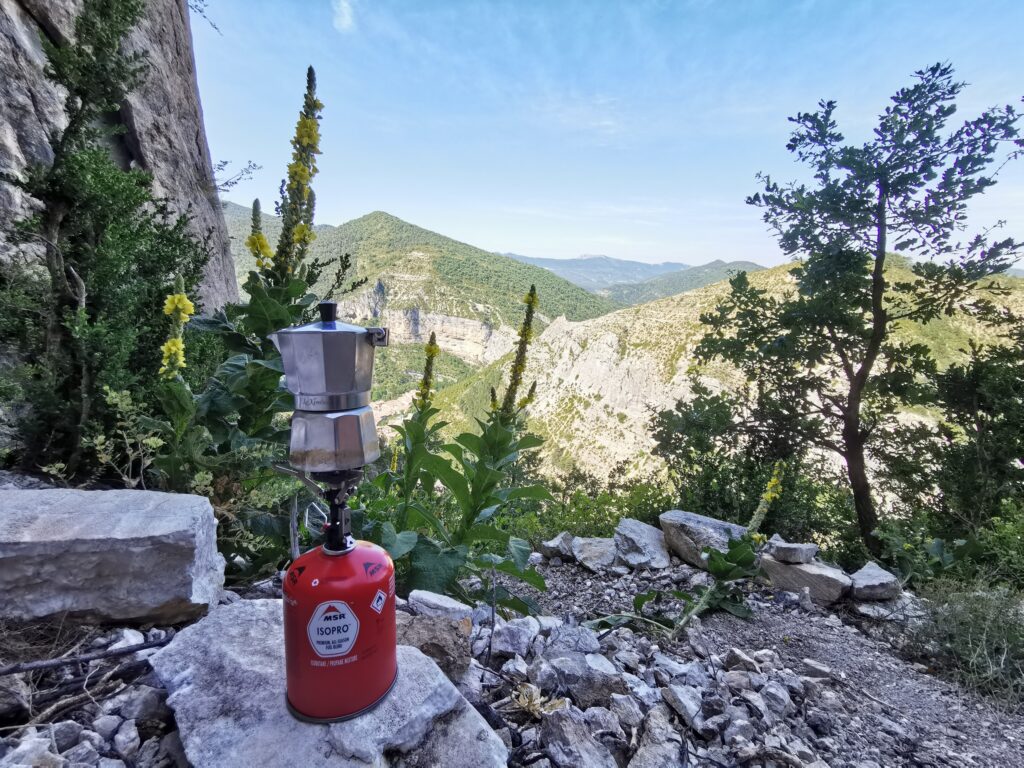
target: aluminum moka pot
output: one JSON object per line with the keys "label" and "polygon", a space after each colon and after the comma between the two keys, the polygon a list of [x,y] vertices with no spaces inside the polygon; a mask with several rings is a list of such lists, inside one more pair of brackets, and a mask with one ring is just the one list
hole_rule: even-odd
{"label": "aluminum moka pot", "polygon": [[296,411],[345,411],[369,405],[375,348],[388,345],[388,330],[384,328],[366,328],[337,321],[337,306],[335,302],[320,302],[319,307],[321,321],[287,328],[268,335],[281,353],[285,374],[285,386],[294,395]]}
{"label": "aluminum moka pot", "polygon": [[299,471],[312,474],[331,473],[360,468],[376,460],[380,454],[373,412],[369,406],[375,348],[388,344],[388,330],[383,328],[365,328],[336,321],[337,305],[333,302],[322,302],[319,306],[321,321],[283,329],[269,335],[281,353],[285,374],[285,385],[295,398],[295,410],[292,418],[289,463]]}

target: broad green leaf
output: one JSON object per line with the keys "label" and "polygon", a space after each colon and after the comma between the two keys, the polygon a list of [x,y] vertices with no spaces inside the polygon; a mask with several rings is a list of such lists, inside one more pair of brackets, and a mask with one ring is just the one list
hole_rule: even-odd
{"label": "broad green leaf", "polygon": [[530,568],[520,570],[510,560],[504,560],[494,566],[497,570],[512,576],[542,591],[546,591],[546,583],[541,574],[534,569]]}
{"label": "broad green leaf", "polygon": [[470,491],[465,478],[454,469],[449,462],[438,456],[430,454],[423,458],[423,466],[439,479],[444,486],[451,492],[465,516],[473,511],[470,495]]}
{"label": "broad green leaf", "polygon": [[657,598],[661,593],[655,589],[647,592],[636,595],[633,599],[633,605],[634,611],[641,616],[643,608],[648,602]]}
{"label": "broad green leaf", "polygon": [[388,522],[383,522],[381,529],[381,545],[386,549],[393,560],[397,560],[412,550],[418,542],[418,534],[414,531],[404,531],[397,533],[392,523]]}
{"label": "broad green leaf", "polygon": [[530,543],[518,537],[510,537],[508,541],[507,550],[515,565],[520,571],[524,571],[529,565],[529,557],[532,551]]}
{"label": "broad green leaf", "polygon": [[529,486],[514,488],[499,492],[499,495],[504,497],[506,501],[525,499],[545,501],[554,501],[553,497],[548,489],[541,485]]}
{"label": "broad green leaf", "polygon": [[468,549],[464,546],[442,548],[430,540],[420,538],[412,550],[409,582],[411,589],[423,589],[441,594],[445,594],[467,561]]}
{"label": "broad green leaf", "polygon": [[463,537],[463,541],[467,543],[478,541],[493,541],[503,545],[507,544],[510,537],[509,533],[498,528],[492,525],[482,524],[476,524],[468,529]]}

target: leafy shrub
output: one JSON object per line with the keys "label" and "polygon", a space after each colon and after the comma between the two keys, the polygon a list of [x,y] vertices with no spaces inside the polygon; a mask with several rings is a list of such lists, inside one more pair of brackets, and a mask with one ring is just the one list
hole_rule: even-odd
{"label": "leafy shrub", "polygon": [[44,40],[47,78],[65,93],[66,126],[52,138],[53,163],[30,167],[21,178],[6,178],[38,203],[35,214],[15,224],[9,239],[24,246],[24,259],[12,262],[0,275],[0,302],[9,316],[0,327],[0,338],[20,353],[25,363],[12,377],[21,396],[31,403],[18,424],[25,450],[24,464],[62,464],[69,476],[86,477],[95,465],[84,441],[89,434],[116,431],[119,415],[102,393],[128,391],[138,405],[151,402],[154,369],[165,328],[155,310],[178,275],[190,290],[198,283],[208,253],[186,230],[187,218],[174,215],[153,193],[151,176],[139,170],[122,170],[113,162],[106,147],[108,115],[117,111],[144,71],[140,56],[124,53],[120,42],[141,16],[143,4],[137,0],[86,0],[75,22],[74,42],[60,47]]}
{"label": "leafy shrub", "polygon": [[657,516],[673,506],[674,498],[662,484],[651,479],[638,480],[623,487],[605,488],[599,486],[560,493],[558,487],[566,488],[564,477],[554,490],[557,501],[543,505],[520,504],[503,514],[497,521],[502,527],[532,542],[534,546],[566,530],[578,536],[591,537],[608,537],[612,535],[620,519],[626,517],[657,525]]}
{"label": "leafy shrub", "polygon": [[[496,525],[495,520],[507,506],[521,500],[545,501],[552,498],[543,485],[517,485],[515,467],[525,452],[539,447],[541,440],[523,430],[523,412],[533,398],[533,386],[525,397],[518,398],[538,298],[533,286],[525,298],[526,310],[506,392],[500,401],[492,390],[490,411],[478,422],[479,432],[458,434],[454,442],[437,449],[438,435],[444,424],[435,420],[440,411],[432,406],[434,363],[440,352],[433,333],[427,346],[423,377],[413,402],[414,412],[395,428],[401,438],[400,454],[394,453],[392,466],[359,490],[359,514],[353,525],[363,536],[384,546],[396,562],[396,569],[402,590],[421,588],[466,597],[490,597],[502,606],[526,613],[537,607],[495,583],[497,570],[543,589],[544,579],[528,564],[530,544]],[[459,577],[471,574],[480,578],[481,588],[471,591]]]}
{"label": "leafy shrub", "polygon": [[1024,598],[1021,593],[1007,588],[991,588],[986,585],[939,578],[919,591],[929,602],[929,616],[923,621],[910,627],[911,643],[908,650],[931,664],[940,672],[970,687],[988,695],[1011,711],[1024,711]]}
{"label": "leafy shrub", "polygon": [[784,461],[787,479],[778,502],[769,508],[762,530],[792,541],[812,541],[818,544],[831,560],[850,566],[864,563],[865,553],[855,522],[852,498],[835,468],[807,454],[806,447],[791,443],[785,436],[750,427],[758,417],[741,396],[712,392],[695,380],[691,399],[678,401],[675,408],[657,413],[652,422],[656,454],[666,461],[679,508],[745,526],[750,509],[756,507],[778,461]]}

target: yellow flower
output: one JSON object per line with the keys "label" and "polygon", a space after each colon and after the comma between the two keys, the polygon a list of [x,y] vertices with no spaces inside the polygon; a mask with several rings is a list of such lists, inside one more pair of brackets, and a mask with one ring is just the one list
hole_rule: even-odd
{"label": "yellow flower", "polygon": [[272,258],[273,252],[265,235],[260,231],[249,236],[244,243],[246,247],[257,259],[261,258],[268,259]]}
{"label": "yellow flower", "polygon": [[315,231],[305,223],[303,222],[296,225],[293,231],[293,242],[298,245],[311,243],[316,237]]}
{"label": "yellow flower", "polygon": [[319,142],[319,128],[317,120],[313,118],[305,116],[300,116],[296,127],[295,136],[295,142],[299,146],[316,150]]}
{"label": "yellow flower", "polygon": [[294,161],[288,165],[288,187],[291,189],[296,189],[300,187],[308,185],[311,179],[311,172],[301,161]]}
{"label": "yellow flower", "polygon": [[171,316],[174,315],[181,322],[186,323],[195,311],[194,305],[184,293],[175,293],[167,296],[164,306],[164,314]]}
{"label": "yellow flower", "polygon": [[172,336],[161,346],[162,358],[162,365],[158,373],[165,378],[172,379],[178,374],[178,372],[186,367],[184,351],[184,342],[180,337]]}

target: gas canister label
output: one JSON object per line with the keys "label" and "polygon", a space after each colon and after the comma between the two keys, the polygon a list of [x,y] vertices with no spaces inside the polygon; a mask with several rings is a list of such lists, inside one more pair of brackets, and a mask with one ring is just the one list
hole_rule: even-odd
{"label": "gas canister label", "polygon": [[344,601],[327,601],[318,605],[313,614],[307,628],[310,643],[314,651],[320,656],[326,658],[344,656],[351,651],[357,639],[359,628],[358,618]]}
{"label": "gas canister label", "polygon": [[385,605],[387,598],[387,594],[381,590],[378,590],[370,606],[372,610],[379,614],[381,613]]}

